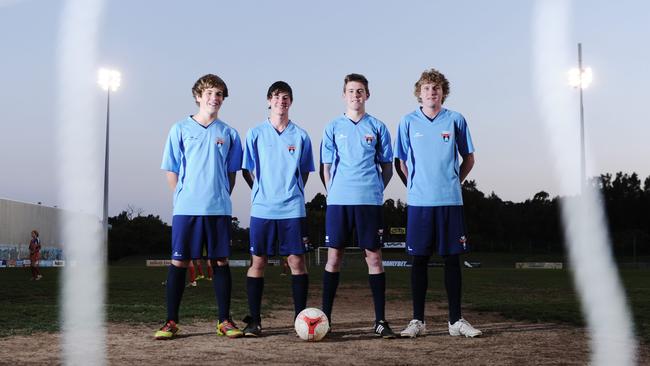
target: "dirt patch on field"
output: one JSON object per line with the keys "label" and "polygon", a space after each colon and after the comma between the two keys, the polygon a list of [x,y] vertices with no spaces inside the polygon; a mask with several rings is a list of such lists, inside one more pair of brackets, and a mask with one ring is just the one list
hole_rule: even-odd
{"label": "dirt patch on field", "polygon": [[[259,338],[229,339],[215,336],[215,321],[182,324],[180,337],[170,341],[155,341],[152,336],[158,324],[108,324],[107,359],[111,365],[167,364],[188,365],[221,364],[262,364],[285,365],[308,364],[313,365],[416,364],[517,365],[528,364],[588,364],[589,358],[586,330],[565,325],[509,321],[495,314],[464,311],[464,317],[485,333],[482,337],[473,339],[449,336],[446,327],[446,304],[427,303],[427,336],[411,339],[386,340],[373,336],[371,327],[373,319],[372,302],[368,289],[342,285],[334,305],[333,332],[321,342],[310,343],[299,340],[293,331],[292,321],[293,313],[289,307],[275,311],[263,319],[264,336]],[[0,338],[0,364],[58,364],[62,362],[59,334],[42,334]],[[387,317],[395,332],[399,332],[411,318],[411,301],[400,300],[387,302]],[[650,364],[650,353],[647,346],[642,346],[639,355],[640,364]],[[309,301],[310,305],[320,304],[319,295],[315,292]]]}

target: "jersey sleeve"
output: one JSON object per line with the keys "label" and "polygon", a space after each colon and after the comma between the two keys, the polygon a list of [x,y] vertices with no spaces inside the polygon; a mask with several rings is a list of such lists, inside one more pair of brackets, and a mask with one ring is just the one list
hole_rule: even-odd
{"label": "jersey sleeve", "polygon": [[304,173],[311,172],[315,171],[311,140],[309,136],[305,134],[303,139],[301,155],[300,164],[300,171]]}
{"label": "jersey sleeve", "polygon": [[378,130],[379,142],[379,146],[377,147],[377,151],[376,158],[379,163],[391,163],[393,158],[393,152],[391,144],[391,139],[389,131],[383,123],[381,123]]}
{"label": "jersey sleeve", "polygon": [[321,143],[320,150],[320,160],[321,164],[333,164],[336,152],[336,149],[334,141],[334,131],[333,124],[329,124],[324,130],[323,139]]}
{"label": "jersey sleeve", "polygon": [[241,142],[239,135],[236,130],[232,129],[231,134],[231,143],[226,162],[227,172],[232,173],[241,170],[242,162],[242,156],[243,154]]}
{"label": "jersey sleeve", "polygon": [[474,152],[474,149],[469,129],[465,119],[461,114],[455,122],[456,136],[456,141],[459,152],[461,156],[464,156]]}
{"label": "jersey sleeve", "polygon": [[396,139],[395,142],[395,157],[406,162],[408,158],[408,154],[410,147],[410,140],[408,130],[408,124],[406,119],[402,119],[398,126]]}
{"label": "jersey sleeve", "polygon": [[246,138],[246,142],[244,148],[242,165],[242,169],[245,169],[254,172],[255,168],[255,156],[257,152],[256,149],[256,135],[253,129],[248,131]]}
{"label": "jersey sleeve", "polygon": [[161,165],[161,169],[178,174],[180,170],[180,166],[182,157],[182,139],[181,130],[177,123],[170,130],[164,149],[162,162]]}

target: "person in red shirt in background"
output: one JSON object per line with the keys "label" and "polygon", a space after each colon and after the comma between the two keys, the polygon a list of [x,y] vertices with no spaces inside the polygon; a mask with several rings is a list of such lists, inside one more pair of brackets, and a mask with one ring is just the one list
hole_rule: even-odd
{"label": "person in red shirt in background", "polygon": [[29,245],[30,257],[30,268],[32,277],[31,280],[41,280],[42,276],[39,269],[40,254],[41,246],[39,238],[39,234],[37,230],[32,230],[31,235],[31,240]]}

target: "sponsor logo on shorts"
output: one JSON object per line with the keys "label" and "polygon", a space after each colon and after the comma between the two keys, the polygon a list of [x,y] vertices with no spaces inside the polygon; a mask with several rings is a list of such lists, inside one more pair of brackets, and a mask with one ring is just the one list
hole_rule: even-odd
{"label": "sponsor logo on shorts", "polygon": [[441,134],[442,137],[444,142],[449,142],[450,138],[450,132],[448,131],[443,131]]}
{"label": "sponsor logo on shorts", "polygon": [[224,143],[225,142],[223,138],[219,137],[218,136],[215,140],[215,143],[218,147],[222,147]]}
{"label": "sponsor logo on shorts", "polygon": [[327,234],[325,237],[325,243],[329,243],[330,241],[329,242],[329,237]]}
{"label": "sponsor logo on shorts", "polygon": [[419,132],[416,132],[414,136],[415,137],[417,138],[425,136],[421,133]]}
{"label": "sponsor logo on shorts", "polygon": [[177,252],[179,251],[174,251],[173,254],[174,257],[182,257],[182,253]]}
{"label": "sponsor logo on shorts", "polygon": [[294,153],[296,149],[297,148],[293,145],[288,145],[287,149],[288,148],[289,153],[294,154]]}
{"label": "sponsor logo on shorts", "polygon": [[375,137],[373,135],[367,134],[364,137],[367,145],[371,145],[373,142]]}
{"label": "sponsor logo on shorts", "polygon": [[463,247],[464,250],[468,249],[467,248],[467,242],[466,235],[465,237],[464,235],[459,238],[459,242]]}
{"label": "sponsor logo on shorts", "polygon": [[342,134],[337,135],[336,137],[340,139],[346,139],[347,137],[347,135],[345,135],[341,133]]}
{"label": "sponsor logo on shorts", "polygon": [[254,252],[254,248],[252,245],[249,250],[250,250],[251,254],[252,253]]}

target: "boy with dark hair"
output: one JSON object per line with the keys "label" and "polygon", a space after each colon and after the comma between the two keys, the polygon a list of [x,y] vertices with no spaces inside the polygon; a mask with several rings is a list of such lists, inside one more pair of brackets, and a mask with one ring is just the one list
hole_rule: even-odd
{"label": "boy with dark hair", "polygon": [[264,272],[269,256],[279,255],[286,256],[291,272],[295,317],[306,307],[308,288],[308,277],[304,254],[307,250],[307,236],[303,229],[306,214],[305,209],[304,188],[310,172],[314,171],[314,166],[311,141],[307,133],[289,119],[289,110],[293,101],[292,89],[286,82],[278,81],[269,86],[267,97],[270,114],[266,120],[252,129],[247,134],[242,168],[244,177],[251,189],[250,253],[252,258],[247,274],[247,290],[250,315],[243,320],[248,323],[244,330],[245,336],[260,336],[262,331],[261,320],[261,303],[264,285]]}
{"label": "boy with dark hair", "polygon": [[328,258],[323,277],[323,302],[322,309],[331,322],[332,308],[339,281],[340,270],[345,244],[352,244],[351,240],[352,232],[355,231],[359,247],[364,249],[369,275],[369,281],[375,309],[374,333],[385,338],[394,338],[395,336],[385,319],[385,292],[386,282],[382,259],[381,244],[379,238],[379,231],[382,227],[382,215],[383,191],[392,176],[391,162],[393,157],[389,133],[384,123],[365,112],[365,103],[370,96],[367,79],[361,74],[349,74],[344,78],[343,97],[346,104],[346,113],[330,122],[325,128],[321,149],[321,178],[327,191],[326,232],[325,244],[329,247]]}
{"label": "boy with dark hair", "polygon": [[191,259],[201,259],[204,248],[213,268],[214,276],[213,285],[218,306],[217,335],[235,338],[243,335],[230,318],[230,306],[232,281],[228,260],[231,251],[230,244],[232,206],[230,196],[235,183],[236,172],[241,168],[242,147],[237,131],[218,118],[218,113],[228,92],[225,82],[216,75],[208,74],[197,80],[192,89],[192,94],[199,109],[197,113],[178,122],[171,127],[165,148],[161,169],[165,170],[168,183],[173,192],[172,255],[166,283],[167,315],[166,323],[155,334],[156,339],[164,340],[173,338],[178,332],[179,309],[183,293],[186,271]]}
{"label": "boy with dark hair", "polygon": [[424,318],[425,298],[428,285],[428,262],[431,255],[435,252],[444,258],[444,278],[449,304],[448,334],[455,336],[475,337],[481,335],[481,331],[474,328],[461,315],[461,273],[459,255],[469,251],[466,235],[461,185],[474,165],[474,148],[467,123],[460,113],[443,108],[442,105],[449,94],[449,82],[443,74],[433,68],[423,72],[415,87],[414,93],[420,105],[415,111],[403,117],[398,128],[395,151],[395,166],[399,176],[408,189],[407,228],[406,246],[408,254],[413,256],[411,274],[411,281],[413,305],[413,318],[402,332],[400,336],[413,338],[425,334],[426,328]]}

